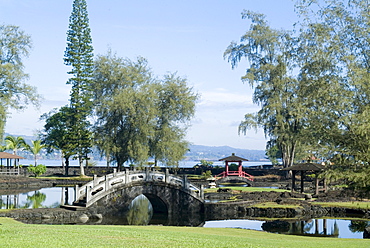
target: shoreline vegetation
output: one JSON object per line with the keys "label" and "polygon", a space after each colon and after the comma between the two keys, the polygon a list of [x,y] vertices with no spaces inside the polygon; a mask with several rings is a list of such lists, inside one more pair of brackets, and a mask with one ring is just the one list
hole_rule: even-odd
{"label": "shoreline vegetation", "polygon": [[1,232],[0,239],[1,244],[5,247],[101,247],[211,247],[312,247],[317,248],[330,246],[352,248],[369,247],[370,241],[358,239],[335,239],[275,234],[259,231],[229,228],[178,227],[168,226],[112,226],[90,225],[81,225],[77,228],[72,225],[32,225],[24,224],[8,218],[0,218],[0,228]]}

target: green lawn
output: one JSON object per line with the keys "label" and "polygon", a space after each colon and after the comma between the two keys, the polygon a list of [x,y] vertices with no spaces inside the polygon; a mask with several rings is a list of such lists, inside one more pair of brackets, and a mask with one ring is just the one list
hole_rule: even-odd
{"label": "green lawn", "polygon": [[113,226],[91,225],[31,225],[21,224],[13,220],[4,218],[0,218],[0,241],[1,247],[59,247],[151,247],[218,247],[310,247],[318,248],[323,247],[344,247],[348,248],[353,247],[370,247],[370,240],[343,239],[325,238],[316,238],[287,235],[281,235],[249,230],[225,228],[180,227],[154,226]]}
{"label": "green lawn", "polygon": [[258,203],[251,206],[251,207],[262,208],[291,208],[293,209],[302,208],[301,206],[297,204],[298,205],[286,204],[279,204],[275,202],[265,202],[261,203]]}
{"label": "green lawn", "polygon": [[[280,192],[286,192],[289,190],[277,189],[269,188],[251,187],[236,187],[232,186],[230,187],[226,187],[224,188],[229,188],[236,191],[249,192],[260,192],[264,191],[267,192],[271,191]],[[217,192],[218,188],[215,188],[211,189],[205,189],[205,193],[208,193]]]}
{"label": "green lawn", "polygon": [[79,181],[89,181],[93,180],[93,178],[88,176],[80,177],[82,176],[47,176],[43,177],[45,176],[36,177],[39,179],[43,179],[58,180],[70,180],[74,181],[72,180]]}
{"label": "green lawn", "polygon": [[314,201],[316,202],[312,202],[312,204],[319,205],[325,207],[340,207],[354,209],[359,209],[370,210],[370,202],[366,201],[361,201],[343,202],[322,202]]}

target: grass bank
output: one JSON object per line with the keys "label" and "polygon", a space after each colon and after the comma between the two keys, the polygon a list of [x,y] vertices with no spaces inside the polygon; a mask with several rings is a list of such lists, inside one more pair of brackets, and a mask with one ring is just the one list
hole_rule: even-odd
{"label": "grass bank", "polygon": [[360,201],[342,202],[325,202],[315,201],[310,204],[317,205],[319,205],[323,207],[338,207],[351,209],[355,209],[370,210],[370,202],[368,201]]}
{"label": "grass bank", "polygon": [[[235,191],[248,192],[268,192],[272,191],[279,192],[288,192],[288,190],[280,189],[267,188],[255,187],[238,187],[232,186],[230,187],[226,187],[224,188],[229,188]],[[213,189],[208,188],[203,192],[208,193],[213,193],[217,192],[218,188],[211,188]]]}
{"label": "grass bank", "polygon": [[249,230],[225,228],[178,227],[154,226],[110,226],[88,225],[30,225],[22,224],[13,220],[4,218],[0,218],[0,243],[2,247],[61,247],[140,247],[250,247],[313,247],[317,248],[334,246],[337,248],[342,247],[351,248],[370,247],[370,240],[340,239],[317,238],[286,235],[281,235]]}
{"label": "grass bank", "polygon": [[44,176],[46,177],[41,176],[40,177],[36,177],[37,179],[41,179],[58,180],[62,180],[79,181],[84,181],[88,182],[92,180],[94,178],[87,176]]}

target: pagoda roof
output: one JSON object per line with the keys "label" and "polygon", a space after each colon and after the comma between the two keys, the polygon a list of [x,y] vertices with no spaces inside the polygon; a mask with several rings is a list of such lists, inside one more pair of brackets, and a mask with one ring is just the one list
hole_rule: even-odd
{"label": "pagoda roof", "polygon": [[235,153],[232,153],[232,155],[218,160],[221,161],[234,162],[245,161],[249,161],[248,159],[242,158],[238,156],[235,155]]}
{"label": "pagoda roof", "polygon": [[0,159],[24,159],[24,157],[23,157],[9,153],[5,152],[0,152]]}
{"label": "pagoda roof", "polygon": [[302,163],[298,164],[295,164],[289,167],[280,170],[287,171],[291,171],[289,170],[296,171],[319,171],[324,170],[325,166],[321,165],[322,164],[312,163]]}

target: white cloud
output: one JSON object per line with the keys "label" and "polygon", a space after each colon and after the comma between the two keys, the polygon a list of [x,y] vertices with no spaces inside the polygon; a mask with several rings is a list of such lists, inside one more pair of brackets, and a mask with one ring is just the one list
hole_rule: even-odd
{"label": "white cloud", "polygon": [[215,109],[220,107],[224,109],[233,108],[244,108],[242,109],[251,108],[256,108],[256,105],[252,103],[252,98],[251,94],[245,93],[239,93],[231,92],[225,89],[219,88],[215,90],[203,92],[201,95],[201,100],[199,104],[199,108],[215,108]]}

